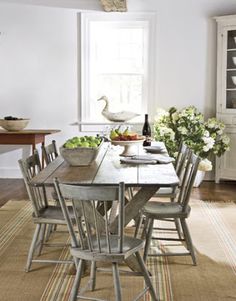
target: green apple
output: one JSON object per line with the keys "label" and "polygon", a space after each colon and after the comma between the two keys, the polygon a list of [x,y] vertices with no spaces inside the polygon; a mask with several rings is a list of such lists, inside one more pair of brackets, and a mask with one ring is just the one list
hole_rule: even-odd
{"label": "green apple", "polygon": [[76,148],[76,145],[70,142],[66,142],[65,144],[65,148],[71,149]]}
{"label": "green apple", "polygon": [[82,148],[83,147],[89,147],[89,142],[85,142],[87,141],[81,143]]}
{"label": "green apple", "polygon": [[64,145],[64,147],[71,149],[79,147],[97,147],[101,144],[102,138],[97,135],[98,136],[89,136],[85,135],[87,136],[76,136],[67,140]]}
{"label": "green apple", "polygon": [[90,147],[97,147],[98,146],[96,142],[92,141],[91,143],[90,141]]}

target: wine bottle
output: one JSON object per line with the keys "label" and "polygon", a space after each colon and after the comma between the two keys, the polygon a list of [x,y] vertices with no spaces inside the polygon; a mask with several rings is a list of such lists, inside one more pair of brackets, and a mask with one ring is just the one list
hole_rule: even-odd
{"label": "wine bottle", "polygon": [[142,135],[146,137],[145,141],[143,142],[143,146],[150,146],[151,144],[151,139],[150,141],[151,133],[151,129],[148,119],[148,114],[145,114],[145,120],[142,131]]}

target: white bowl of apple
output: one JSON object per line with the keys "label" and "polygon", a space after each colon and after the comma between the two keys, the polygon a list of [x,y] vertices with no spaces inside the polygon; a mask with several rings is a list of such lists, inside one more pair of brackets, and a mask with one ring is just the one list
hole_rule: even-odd
{"label": "white bowl of apple", "polygon": [[96,159],[100,151],[101,147],[103,143],[103,139],[101,137],[95,136],[83,136],[81,137],[74,137],[69,139],[61,146],[59,150],[61,155],[68,164],[72,166],[87,166],[92,164]]}

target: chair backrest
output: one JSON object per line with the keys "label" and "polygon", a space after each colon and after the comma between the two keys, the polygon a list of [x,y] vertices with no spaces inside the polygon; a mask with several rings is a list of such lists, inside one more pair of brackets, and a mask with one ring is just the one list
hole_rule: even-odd
{"label": "chair backrest", "polygon": [[190,149],[182,142],[181,142],[178,153],[175,163],[175,167],[176,173],[179,178],[179,185],[174,187],[173,187],[172,191],[174,194],[176,193],[178,189],[182,184],[183,177],[186,166],[186,161],[187,163],[190,153]]}
{"label": "chair backrest", "polygon": [[56,141],[54,140],[52,140],[52,143],[46,146],[45,145],[43,142],[41,147],[43,156],[43,157],[46,163],[46,165],[47,165],[53,161],[58,155],[58,153],[56,145]]}
{"label": "chair backrest", "polygon": [[42,170],[39,155],[37,151],[35,150],[33,155],[30,156],[25,159],[21,159],[18,161],[26,187],[29,198],[32,203],[34,214],[37,217],[41,216],[40,215],[40,210],[48,205],[45,188],[44,186],[40,187],[36,187],[31,185],[31,181],[33,177],[39,173]]}
{"label": "chair backrest", "polygon": [[[70,185],[59,183],[56,178],[54,181],[55,186],[64,216],[67,223],[73,247],[80,247],[87,252],[109,254],[114,253],[123,253],[124,223],[124,202],[125,184],[121,183],[116,186],[95,186],[91,185],[87,186],[79,185]],[[77,238],[71,215],[69,215],[68,208],[64,200],[72,200],[72,206],[74,211],[74,215],[76,223],[76,227],[79,234],[79,241]],[[113,233],[110,229],[110,225],[115,218],[118,218],[118,227]],[[101,204],[103,204],[103,210],[100,212]]]}
{"label": "chair backrest", "polygon": [[195,178],[200,160],[201,159],[197,156],[196,156],[190,149],[189,154],[184,171],[179,193],[178,196],[178,202],[183,206],[183,210],[184,212],[187,208],[189,202],[192,189]]}
{"label": "chair backrest", "polygon": [[183,169],[190,150],[183,142],[181,142],[179,148],[177,156],[175,163],[175,169],[178,176],[180,176]]}

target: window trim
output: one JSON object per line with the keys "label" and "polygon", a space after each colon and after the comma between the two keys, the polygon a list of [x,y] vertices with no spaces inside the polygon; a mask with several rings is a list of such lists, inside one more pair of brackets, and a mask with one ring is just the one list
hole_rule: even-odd
{"label": "window trim", "polygon": [[[148,58],[147,70],[146,75],[148,80],[146,98],[147,112],[152,120],[156,93],[156,74],[155,70],[156,62],[155,52],[156,36],[155,34],[156,30],[156,14],[153,12],[139,12],[117,13],[91,12],[79,12],[78,15],[78,92],[78,122],[73,124],[79,124],[79,131],[101,131],[105,124],[109,125],[113,124],[108,121],[106,123],[86,120],[86,117],[89,116],[89,106],[85,106],[89,101],[88,97],[89,95],[89,83],[88,85],[89,65],[89,49],[88,40],[91,22],[94,21],[132,21],[144,21],[148,23],[148,41],[149,45],[147,54]],[[134,123],[130,122],[129,124],[141,124],[137,122]]]}

